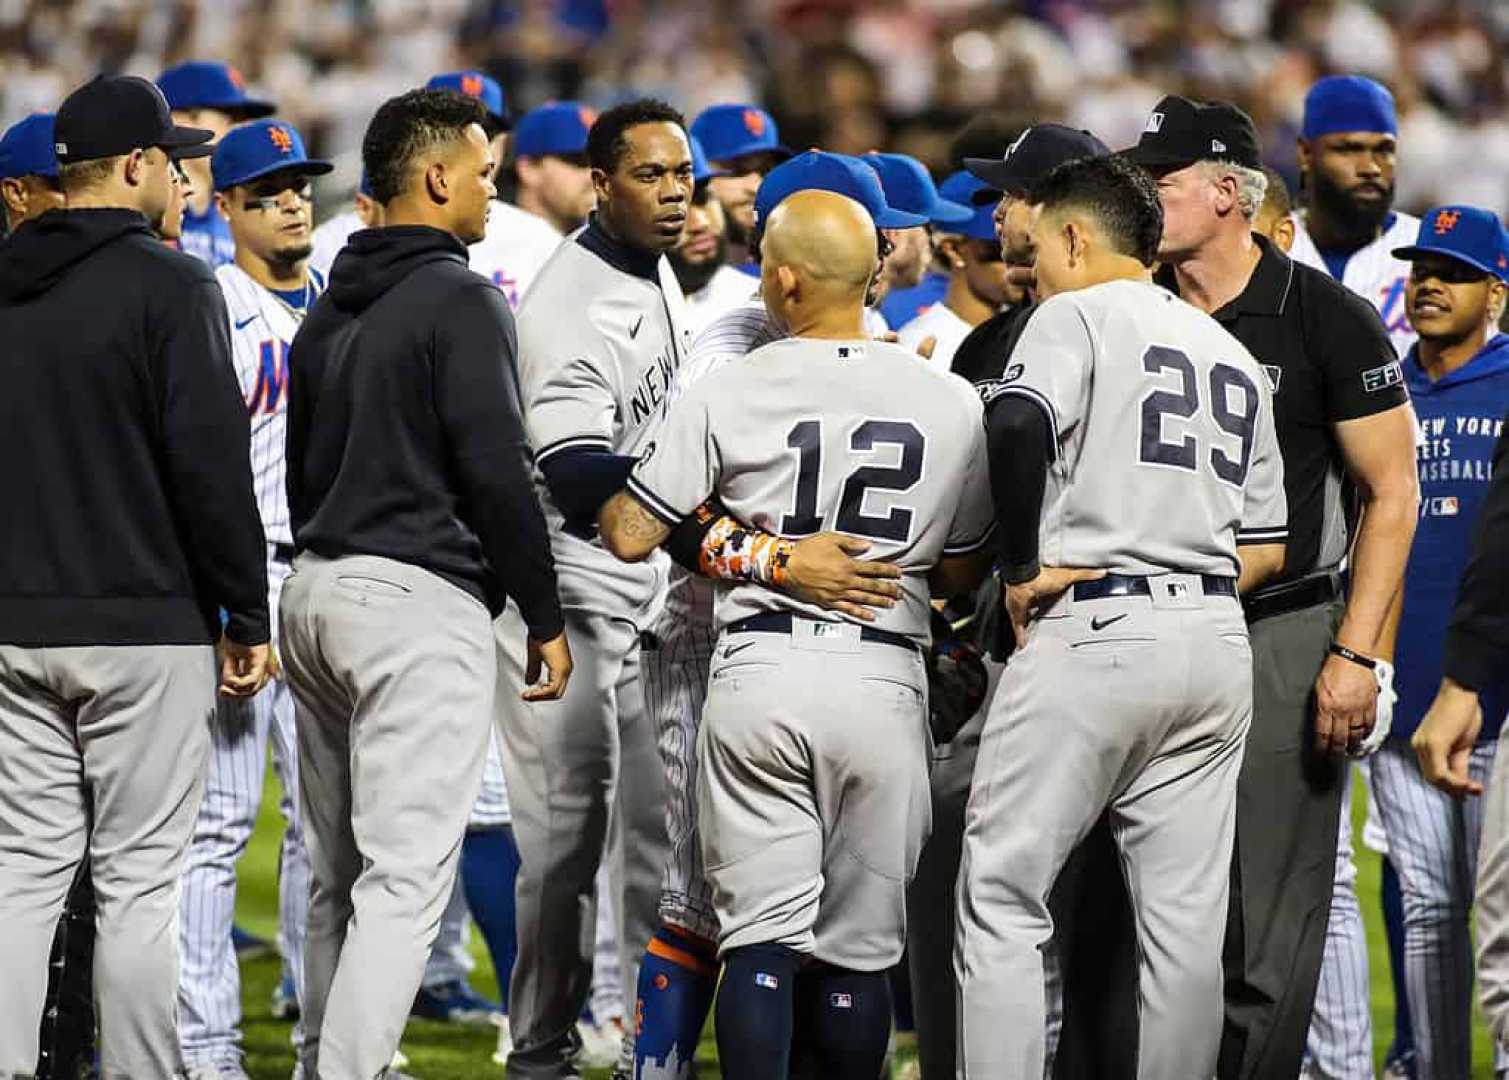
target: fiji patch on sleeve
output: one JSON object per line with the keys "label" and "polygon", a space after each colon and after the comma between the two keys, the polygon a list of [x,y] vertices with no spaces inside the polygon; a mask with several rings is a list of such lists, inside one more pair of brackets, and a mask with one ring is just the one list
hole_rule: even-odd
{"label": "fiji patch on sleeve", "polygon": [[1362,372],[1362,380],[1365,392],[1377,392],[1403,383],[1402,367],[1399,361],[1395,360]]}

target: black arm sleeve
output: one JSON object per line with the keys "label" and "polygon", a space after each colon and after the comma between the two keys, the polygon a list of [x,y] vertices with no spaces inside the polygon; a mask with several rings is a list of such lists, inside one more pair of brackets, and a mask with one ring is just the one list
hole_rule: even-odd
{"label": "black arm sleeve", "polygon": [[1472,557],[1461,582],[1445,644],[1444,674],[1463,686],[1475,691],[1500,679],[1509,654],[1509,534],[1509,432],[1500,435],[1494,453],[1492,482],[1476,524]]}
{"label": "black arm sleeve", "polygon": [[672,529],[666,540],[661,545],[676,563],[694,574],[701,574],[700,559],[703,540],[707,533],[718,520],[729,515],[728,510],[717,496],[713,495]]}
{"label": "black arm sleeve", "polygon": [[540,467],[554,502],[568,522],[585,522],[595,526],[598,513],[604,503],[625,486],[629,474],[636,462],[635,458],[589,447],[561,450],[548,457]]}
{"label": "black arm sleeve", "polygon": [[222,609],[228,617],[223,630],[227,638],[248,646],[270,641],[265,538],[254,492],[250,460],[250,422],[233,367],[227,310],[219,287],[212,279],[192,282],[187,295],[174,297],[173,310],[155,320],[162,329],[155,351],[168,491],[202,607]]}
{"label": "black arm sleeve", "polygon": [[1007,394],[993,401],[987,420],[988,447],[991,487],[998,523],[998,536],[1001,576],[1010,585],[1032,580],[1039,572],[1040,514],[1045,493],[1047,472],[1052,452],[1052,428],[1041,408],[1025,397]]}
{"label": "black arm sleeve", "polygon": [[563,629],[553,558],[544,517],[531,481],[531,455],[525,435],[517,373],[516,342],[513,317],[500,293],[483,279],[464,287],[447,307],[436,335],[435,375],[436,403],[462,489],[470,527],[477,533],[486,560],[508,595],[517,603],[532,638],[543,641],[556,637]]}

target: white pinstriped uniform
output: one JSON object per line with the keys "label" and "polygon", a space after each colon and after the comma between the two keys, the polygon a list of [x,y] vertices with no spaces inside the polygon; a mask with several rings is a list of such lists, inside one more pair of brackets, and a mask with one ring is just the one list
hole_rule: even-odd
{"label": "white pinstriped uniform", "polygon": [[[279,882],[279,946],[301,994],[309,873],[297,802],[288,795],[298,789],[293,700],[285,681],[278,679],[249,701],[217,700],[204,799],[185,861],[181,888],[179,1009],[181,1044],[188,1064],[240,1065],[240,985],[238,965],[230,937],[236,895],[236,863],[250,837],[261,800],[269,734],[284,794],[279,804],[287,823],[281,852]],[[292,543],[284,483],[284,441],[288,379],[287,354],[301,316],[232,263],[216,270],[229,312],[233,361],[251,419],[250,457],[255,491],[269,550],[269,599],[275,613],[288,565],[272,556],[272,546]],[[324,280],[311,278],[311,300]],[[277,619],[273,619],[273,642],[278,640]]]}
{"label": "white pinstriped uniform", "polygon": [[[1332,904],[1327,925],[1324,955],[1306,1051],[1307,1070],[1328,1080],[1369,1080],[1372,1076],[1372,1032],[1367,941],[1355,885],[1357,874],[1354,858],[1349,803],[1344,801],[1340,824]],[[1342,284],[1375,305],[1397,352],[1402,358],[1417,337],[1405,314],[1404,291],[1410,264],[1392,256],[1391,249],[1415,243],[1420,220],[1408,214],[1396,213],[1380,236],[1351,255],[1343,271]],[[1294,213],[1295,237],[1289,256],[1296,261],[1329,274],[1328,268],[1305,227],[1303,212]],[[1366,780],[1365,767],[1351,770]]]}

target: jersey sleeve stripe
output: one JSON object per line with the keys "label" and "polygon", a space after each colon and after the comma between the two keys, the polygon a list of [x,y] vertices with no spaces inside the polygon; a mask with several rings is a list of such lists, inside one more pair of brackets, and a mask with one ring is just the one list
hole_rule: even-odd
{"label": "jersey sleeve stripe", "polygon": [[993,537],[996,531],[996,523],[992,521],[977,539],[963,543],[944,546],[943,551],[944,556],[952,556],[972,554],[986,547]]}
{"label": "jersey sleeve stripe", "polygon": [[680,523],[687,515],[678,512],[666,502],[642,484],[632,473],[627,480],[627,489],[655,516],[668,525],[674,526]]}
{"label": "jersey sleeve stripe", "polygon": [[559,452],[570,449],[590,448],[594,449],[611,450],[611,444],[609,440],[599,435],[577,435],[558,440],[538,450],[535,455],[536,465]]}
{"label": "jersey sleeve stripe", "polygon": [[996,389],[995,396],[1019,396],[1036,404],[1044,413],[1050,427],[1050,451],[1054,461],[1058,458],[1059,435],[1054,407],[1049,399],[1040,392],[1030,387],[1007,384]]}
{"label": "jersey sleeve stripe", "polygon": [[1248,529],[1238,529],[1237,534],[1238,542],[1277,542],[1287,540],[1289,533],[1287,526],[1279,526],[1275,527],[1264,527]]}

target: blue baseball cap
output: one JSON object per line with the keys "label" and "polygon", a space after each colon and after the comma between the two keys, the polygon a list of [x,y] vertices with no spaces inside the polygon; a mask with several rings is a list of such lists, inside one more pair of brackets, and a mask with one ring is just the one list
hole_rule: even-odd
{"label": "blue baseball cap", "polygon": [[700,185],[715,177],[728,175],[712,168],[702,147],[700,142],[695,135],[688,134],[688,141],[691,153],[694,183]]}
{"label": "blue baseball cap", "polygon": [[888,205],[899,210],[923,216],[936,225],[959,225],[973,218],[973,208],[942,196],[926,168],[913,157],[896,153],[869,153],[861,159],[874,168],[880,178]]}
{"label": "blue baseball cap", "polygon": [[1411,261],[1425,254],[1443,255],[1463,262],[1509,283],[1509,237],[1496,214],[1486,210],[1468,206],[1450,205],[1432,209],[1423,216],[1415,244],[1394,249],[1392,253],[1396,258]]}
{"label": "blue baseball cap", "polygon": [[587,150],[588,134],[596,118],[596,112],[578,101],[549,102],[530,111],[520,118],[515,126],[512,138],[512,147],[515,158],[551,156],[568,157],[585,157]]}
{"label": "blue baseball cap", "polygon": [[333,170],[332,162],[308,158],[301,136],[291,125],[279,120],[263,119],[233,129],[220,140],[210,161],[214,190],[222,191],[273,173],[287,171],[307,175],[321,175]]}
{"label": "blue baseball cap", "polygon": [[58,176],[58,165],[54,147],[54,115],[50,113],[36,113],[25,118],[8,128],[0,138],[0,179],[17,179],[32,175],[54,177]]}
{"label": "blue baseball cap", "polygon": [[248,97],[245,90],[245,82],[239,71],[225,63],[210,61],[187,61],[164,70],[156,81],[172,110],[210,108],[244,119],[254,119],[270,115],[276,111],[276,105],[271,101]]}
{"label": "blue baseball cap", "polygon": [[724,104],[709,107],[697,116],[690,127],[690,133],[699,139],[709,160],[717,163],[756,153],[772,153],[788,159],[793,153],[780,143],[776,122],[764,109],[748,104]]}
{"label": "blue baseball cap", "polygon": [[846,196],[860,203],[880,228],[901,229],[926,225],[927,217],[891,208],[887,202],[879,176],[873,168],[859,158],[815,150],[811,150],[788,159],[764,177],[755,197],[755,219],[760,223],[787,197],[803,190],[823,190]]}
{"label": "blue baseball cap", "polygon": [[1388,89],[1374,80],[1360,76],[1328,76],[1317,81],[1306,95],[1301,137],[1308,139],[1340,132],[1362,132],[1396,134],[1398,129],[1394,98]]}
{"label": "blue baseball cap", "polygon": [[451,91],[480,100],[492,121],[491,134],[509,129],[509,120],[502,88],[496,80],[486,74],[471,70],[434,75],[426,84],[426,89]]}
{"label": "blue baseball cap", "polygon": [[972,211],[966,221],[939,226],[941,231],[965,236],[970,238],[993,241],[998,238],[993,217],[994,206],[989,202],[976,205],[971,202],[977,192],[990,189],[986,183],[969,172],[961,170],[950,175],[939,186],[939,194],[943,199],[972,206]]}

